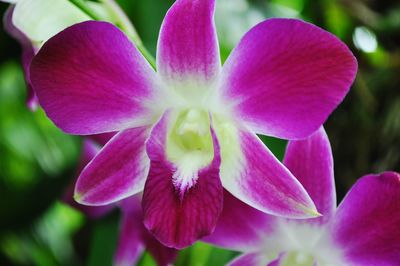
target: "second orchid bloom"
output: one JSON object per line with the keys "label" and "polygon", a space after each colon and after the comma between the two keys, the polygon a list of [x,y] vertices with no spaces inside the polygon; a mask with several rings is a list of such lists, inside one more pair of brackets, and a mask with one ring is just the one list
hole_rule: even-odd
{"label": "second orchid bloom", "polygon": [[203,240],[225,248],[236,250],[244,253],[228,265],[232,266],[367,266],[400,265],[399,247],[400,243],[400,215],[398,211],[398,204],[400,200],[400,174],[395,172],[385,172],[377,175],[371,174],[360,178],[348,193],[337,208],[332,153],[327,135],[322,128],[307,139],[289,142],[284,161],[285,165],[293,172],[309,193],[323,217],[304,219],[287,219],[265,214],[239,201],[226,191],[224,197],[224,208],[214,233]]}
{"label": "second orchid bloom", "polygon": [[86,205],[104,205],[119,201],[143,190],[142,205],[145,225],[161,243],[173,248],[182,248],[213,232],[223,207],[223,187],[238,199],[263,212],[290,218],[306,218],[318,215],[318,210],[304,188],[287,168],[265,147],[256,134],[262,134],[290,140],[304,138],[316,131],[345,96],[356,74],[357,64],[349,49],[333,35],[306,22],[290,19],[271,19],[257,25],[244,36],[222,67],[213,17],[215,6],[215,0],[178,0],[167,13],[161,28],[158,44],[156,72],[124,34],[112,24],[92,21],[80,23],[66,29],[46,42],[31,64],[31,80],[40,103],[51,120],[67,133],[82,135],[119,131],[83,171],[76,185],[75,194],[76,200]]}

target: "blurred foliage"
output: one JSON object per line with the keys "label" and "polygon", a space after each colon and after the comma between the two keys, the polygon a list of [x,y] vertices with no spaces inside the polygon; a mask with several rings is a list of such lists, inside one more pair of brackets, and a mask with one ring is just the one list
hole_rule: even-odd
{"label": "blurred foliage", "polygon": [[47,212],[41,218],[36,221],[28,228],[16,231],[8,232],[2,235],[0,239],[2,251],[16,264],[25,265],[60,265],[61,263],[65,265],[76,265],[77,263],[74,249],[71,241],[72,235],[78,228],[82,226],[83,216],[75,210],[56,201]]}
{"label": "blurred foliage", "polygon": [[[47,119],[41,109],[33,113],[27,109],[24,100],[26,92],[21,68],[17,62],[4,62],[0,67],[0,182],[0,193],[1,197],[0,206],[0,245],[4,248],[4,252],[9,258],[40,265],[55,265],[50,255],[57,250],[48,250],[48,248],[55,249],[61,244],[56,236],[69,228],[58,222],[56,227],[46,227],[46,223],[53,223],[55,216],[53,206],[62,193],[74,174],[76,163],[80,150],[79,139],[64,134]],[[53,234],[48,234],[42,228],[56,229]],[[73,220],[75,216],[69,215],[64,215],[69,219]],[[2,260],[0,255],[0,265],[6,265]],[[67,251],[67,247],[57,249]],[[61,255],[69,260],[70,256]],[[47,261],[48,263],[39,263],[39,261]]]}
{"label": "blurred foliage", "polygon": [[[0,31],[0,229],[0,265],[110,265],[116,244],[120,216],[116,212],[100,220],[92,221],[58,201],[68,183],[72,182],[80,148],[80,139],[62,134],[46,117],[41,109],[31,113],[25,106],[25,89],[19,60],[21,51],[18,44],[4,32]],[[332,144],[335,160],[335,169],[339,201],[358,177],[368,173],[400,169],[400,2],[395,0],[380,1],[372,0],[217,0],[216,21],[223,62],[243,34],[255,24],[269,17],[297,17],[313,23],[337,35],[352,49],[359,62],[359,72],[353,88],[340,107],[334,112],[325,125]],[[146,47],[155,55],[157,38],[161,22],[173,0],[117,0],[133,22]],[[176,265],[223,265],[237,253],[216,248],[202,242],[179,253]],[[286,141],[260,136],[263,140],[279,158],[283,158]],[[145,252],[138,265],[155,265],[150,255]],[[0,13],[4,14],[7,4],[0,3]]]}
{"label": "blurred foliage", "polygon": [[[6,199],[0,202],[1,227],[17,227],[23,225],[27,222],[26,218],[37,215],[51,204],[65,187],[67,181],[72,174],[79,152],[78,139],[64,134],[49,121],[41,110],[33,113],[28,110],[23,100],[25,96],[23,76],[20,66],[13,62],[3,63],[0,69],[0,146],[1,150],[0,157],[0,195]],[[22,195],[25,200],[20,200]]]}
{"label": "blurred foliage", "polygon": [[112,265],[113,254],[115,250],[119,231],[118,228],[119,223],[115,216],[111,216],[104,219],[95,224],[94,225],[93,233],[91,237],[89,249],[89,256],[87,266]]}

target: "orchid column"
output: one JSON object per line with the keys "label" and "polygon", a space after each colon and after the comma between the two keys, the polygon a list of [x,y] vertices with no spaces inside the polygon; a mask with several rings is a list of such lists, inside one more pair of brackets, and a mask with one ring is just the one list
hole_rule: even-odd
{"label": "orchid column", "polygon": [[144,190],[142,205],[145,225],[164,245],[181,249],[213,231],[222,209],[224,187],[239,199],[263,212],[293,218],[304,218],[319,215],[314,204],[303,187],[286,167],[278,161],[257,137],[255,133],[288,139],[304,138],[317,130],[347,93],[356,73],[357,64],[349,49],[333,35],[300,20],[272,19],[259,24],[249,31],[234,50],[222,68],[220,63],[218,44],[213,19],[215,0],[178,0],[167,13],[160,31],[157,54],[157,73],[153,69],[127,37],[113,25],[103,22],[84,22],[70,27],[49,40],[34,59],[31,68],[31,78],[40,102],[50,119],[66,133],[84,135],[120,131],[82,172],[75,190],[77,201],[89,205],[103,205],[115,202]]}

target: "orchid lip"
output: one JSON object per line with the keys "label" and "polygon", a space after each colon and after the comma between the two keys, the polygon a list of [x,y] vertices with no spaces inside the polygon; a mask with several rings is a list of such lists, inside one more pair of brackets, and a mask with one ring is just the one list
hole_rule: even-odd
{"label": "orchid lip", "polygon": [[195,185],[198,178],[198,171],[208,165],[214,159],[214,150],[210,127],[210,119],[208,113],[203,110],[195,108],[191,108],[187,109],[176,111],[175,117],[172,121],[167,139],[166,152],[167,157],[176,167],[176,171],[172,177],[174,186],[180,191],[181,196],[190,188]]}

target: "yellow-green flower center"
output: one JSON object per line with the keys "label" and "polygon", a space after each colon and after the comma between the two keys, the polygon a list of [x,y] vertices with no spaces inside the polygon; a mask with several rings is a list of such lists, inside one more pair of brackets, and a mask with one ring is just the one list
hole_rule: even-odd
{"label": "yellow-green flower center", "polygon": [[174,184],[182,193],[191,187],[196,183],[198,176],[198,171],[211,163],[214,157],[214,151],[213,142],[210,129],[210,118],[208,112],[200,109],[191,108],[180,111],[171,122],[167,140],[166,154],[168,159],[169,160],[174,163],[177,168],[174,174],[173,179]]}
{"label": "yellow-green flower center", "polygon": [[280,264],[280,266],[314,266],[314,257],[311,255],[307,253],[303,252],[291,251],[285,255]]}
{"label": "yellow-green flower center", "polygon": [[172,129],[169,140],[170,140],[170,145],[175,145],[183,151],[188,152],[196,151],[203,152],[212,151],[213,149],[211,134],[210,129],[210,123],[209,114],[203,110],[195,109],[189,109],[184,111],[180,112]]}

